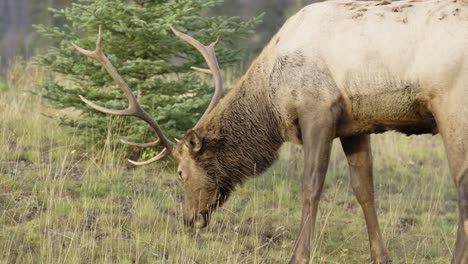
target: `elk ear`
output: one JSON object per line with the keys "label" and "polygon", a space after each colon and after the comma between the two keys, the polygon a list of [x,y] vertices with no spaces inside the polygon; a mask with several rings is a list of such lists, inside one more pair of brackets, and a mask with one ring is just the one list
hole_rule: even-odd
{"label": "elk ear", "polygon": [[190,129],[186,134],[184,138],[184,143],[186,144],[190,151],[196,153],[200,151],[202,147],[202,139],[194,130]]}

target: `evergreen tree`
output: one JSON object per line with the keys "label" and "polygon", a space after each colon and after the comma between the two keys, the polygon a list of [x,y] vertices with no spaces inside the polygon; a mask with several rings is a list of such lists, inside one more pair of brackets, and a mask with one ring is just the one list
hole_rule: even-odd
{"label": "evergreen tree", "polygon": [[[78,54],[71,44],[73,42],[84,48],[93,50],[99,25],[103,28],[103,48],[110,60],[135,93],[142,106],[152,115],[163,128],[169,138],[180,138],[186,130],[192,127],[207,107],[213,93],[212,81],[191,70],[191,66],[206,67],[202,56],[192,47],[176,38],[168,26],[172,25],[181,31],[188,32],[201,42],[208,45],[219,36],[221,40],[216,49],[217,56],[221,69],[233,65],[242,59],[242,49],[232,48],[239,39],[249,35],[261,17],[255,17],[247,21],[242,21],[237,17],[215,16],[209,18],[205,15],[209,9],[220,3],[220,0],[136,0],[132,1],[116,0],[80,0],[69,7],[59,10],[51,10],[55,16],[65,18],[69,23],[59,28],[40,25],[35,27],[41,34],[59,43],[59,47],[53,47],[44,55],[38,57],[37,62],[64,76],[65,81],[53,81],[42,84],[42,96],[57,108],[74,108],[80,110],[79,119],[65,115],[58,118],[62,124],[75,127],[80,126],[79,132],[84,134],[88,140],[100,140],[106,137],[110,118],[114,118],[89,108],[80,99],[78,94],[104,107],[115,109],[124,109],[129,104],[121,91],[99,63]],[[154,135],[147,124],[132,118],[119,118],[119,125],[113,127],[114,131],[132,141],[143,142],[154,140]]]}

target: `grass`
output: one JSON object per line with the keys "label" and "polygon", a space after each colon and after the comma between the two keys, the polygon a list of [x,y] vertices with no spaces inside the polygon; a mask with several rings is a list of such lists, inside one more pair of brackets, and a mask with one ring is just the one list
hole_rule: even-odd
{"label": "grass", "polygon": [[[24,91],[35,89],[34,84],[39,82],[46,73],[26,63],[19,63],[1,84],[0,103],[0,227],[0,263],[286,263],[291,256],[298,231],[301,212],[301,150],[293,146],[285,146],[279,161],[266,173],[248,181],[236,191],[227,203],[215,213],[209,227],[201,231],[185,228],[181,220],[183,194],[171,163],[157,164],[137,169],[127,168],[124,154],[113,145],[119,135],[110,134],[105,148],[97,151],[83,145],[74,131],[60,127],[44,115],[54,115],[58,111],[50,109],[40,98]],[[449,263],[455,241],[457,216],[456,193],[448,171],[444,150],[439,136],[408,137],[393,133],[373,136],[375,182],[378,213],[385,241],[395,263]],[[313,246],[313,263],[369,263],[369,256],[367,234],[363,216],[350,187],[347,165],[338,142],[334,146],[330,165],[320,206]]]}

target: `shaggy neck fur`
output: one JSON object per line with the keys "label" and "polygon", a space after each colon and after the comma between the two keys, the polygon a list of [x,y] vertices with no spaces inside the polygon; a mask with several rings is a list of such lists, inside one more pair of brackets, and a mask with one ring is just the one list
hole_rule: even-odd
{"label": "shaggy neck fur", "polygon": [[278,158],[278,150],[284,141],[281,131],[279,115],[271,101],[266,88],[267,82],[254,76],[264,76],[258,73],[259,67],[253,66],[245,76],[240,80],[238,85],[229,93],[211,113],[204,123],[194,129],[202,139],[202,150],[193,157],[205,169],[212,183],[216,185],[221,195],[221,204],[227,198],[236,185],[242,182],[245,178],[257,175],[265,171]]}

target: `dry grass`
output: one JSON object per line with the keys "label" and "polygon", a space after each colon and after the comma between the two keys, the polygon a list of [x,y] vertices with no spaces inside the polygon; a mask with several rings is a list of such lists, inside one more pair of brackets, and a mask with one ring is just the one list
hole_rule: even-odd
{"label": "dry grass", "polygon": [[[159,164],[135,170],[125,168],[125,157],[113,146],[114,136],[111,132],[106,147],[98,152],[80,145],[80,139],[71,131],[58,126],[43,114],[54,115],[55,111],[48,108],[41,99],[23,91],[35,89],[34,85],[46,75],[43,71],[24,62],[10,72],[0,94],[0,147],[0,263],[286,263],[291,256],[300,221],[300,183],[302,163],[300,152],[296,147],[284,147],[281,160],[266,173],[250,180],[238,189],[224,207],[216,212],[209,227],[200,231],[184,228],[181,219],[182,190],[176,179],[171,163]],[[448,172],[444,151],[439,136],[407,137],[393,133],[373,136],[375,165],[375,180],[379,217],[387,245],[395,263],[449,263],[456,234],[456,194]],[[340,146],[336,142],[320,207],[313,247],[313,263],[368,263],[369,257],[368,243],[363,216],[350,187],[347,167]]]}

